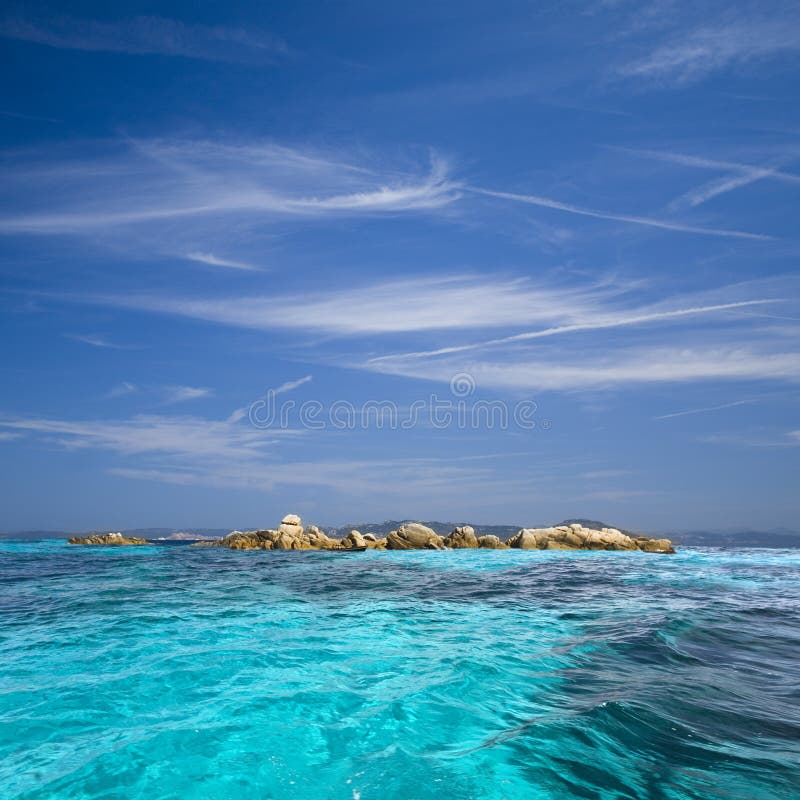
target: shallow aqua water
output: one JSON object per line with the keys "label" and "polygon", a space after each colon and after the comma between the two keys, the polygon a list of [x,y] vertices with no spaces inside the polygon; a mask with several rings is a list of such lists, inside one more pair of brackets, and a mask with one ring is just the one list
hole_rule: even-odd
{"label": "shallow aqua water", "polygon": [[0,798],[290,798],[364,800],[395,798],[614,798],[748,798],[800,798],[800,551],[685,550],[671,557],[632,553],[481,551],[340,554],[233,551],[191,547],[81,548],[52,542],[0,542]]}

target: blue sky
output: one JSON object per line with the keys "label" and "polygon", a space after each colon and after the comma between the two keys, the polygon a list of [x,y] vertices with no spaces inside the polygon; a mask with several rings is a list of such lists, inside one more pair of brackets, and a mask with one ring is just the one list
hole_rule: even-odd
{"label": "blue sky", "polygon": [[[794,3],[607,2],[207,3],[18,5],[0,15],[0,323],[3,339],[0,404],[1,528],[116,528],[147,526],[270,526],[289,511],[323,524],[401,517],[535,525],[581,515],[647,531],[711,528],[797,526],[800,374],[797,204],[800,197],[800,13]],[[336,415],[372,402],[393,403],[405,425],[352,424]],[[269,392],[287,418],[262,426],[250,411]],[[472,416],[477,402],[507,409],[507,425]],[[440,425],[429,408],[448,402],[468,419]],[[525,403],[534,425],[512,419]],[[318,408],[313,426],[299,411]]]}

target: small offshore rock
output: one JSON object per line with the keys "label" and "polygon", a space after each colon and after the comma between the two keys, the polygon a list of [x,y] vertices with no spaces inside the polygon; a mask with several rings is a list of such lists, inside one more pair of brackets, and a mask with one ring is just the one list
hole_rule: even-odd
{"label": "small offshore rock", "polygon": [[440,550],[446,549],[443,539],[430,528],[418,523],[408,523],[400,526],[397,530],[390,532],[386,538],[386,549],[393,550],[435,549]]}
{"label": "small offshore rock", "polygon": [[473,528],[470,526],[461,526],[454,529],[448,536],[444,538],[444,543],[448,548],[457,549],[478,548],[479,544]]}
{"label": "small offshore rock", "polygon": [[670,539],[647,539],[639,545],[639,548],[645,552],[654,553],[674,554],[675,552]]}
{"label": "small offshore rock", "polygon": [[278,535],[273,543],[273,549],[288,550],[294,550],[313,549],[309,543],[303,540],[301,536],[283,530],[283,523],[279,528]]}
{"label": "small offshore rock", "polygon": [[582,549],[593,550],[628,551],[641,550],[647,552],[669,553],[674,552],[671,542],[666,539],[653,540],[646,537],[632,537],[615,528],[604,528],[599,530],[587,528],[578,523],[547,528],[523,529],[506,542],[511,548],[526,549],[570,550]]}
{"label": "small offshore rock", "polygon": [[316,526],[310,525],[304,530],[303,537],[310,544],[312,549],[335,549],[340,545],[337,541],[331,538]]}
{"label": "small offshore rock", "polygon": [[135,537],[125,537],[119,532],[111,532],[104,534],[96,534],[85,537],[73,537],[68,540],[68,544],[91,545],[109,545],[122,546],[145,545],[150,544],[146,540]]}
{"label": "small offshore rock", "polygon": [[507,541],[507,545],[511,548],[520,549],[539,549],[539,546],[535,530],[533,529],[522,529]]}
{"label": "small offshore rock", "polygon": [[342,545],[347,549],[357,549],[367,547],[367,540],[358,530],[352,530],[342,541]]}
{"label": "small offshore rock", "polygon": [[496,535],[484,535],[477,538],[478,546],[485,549],[508,549],[508,545],[503,542]]}
{"label": "small offshore rock", "polygon": [[303,533],[302,520],[298,515],[292,514],[287,514],[282,520],[279,526],[279,532],[287,534],[292,537],[300,537]]}

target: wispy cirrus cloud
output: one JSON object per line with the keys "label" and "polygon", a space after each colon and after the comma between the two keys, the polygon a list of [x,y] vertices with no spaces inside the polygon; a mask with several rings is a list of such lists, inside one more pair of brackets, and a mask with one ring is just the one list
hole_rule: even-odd
{"label": "wispy cirrus cloud", "polygon": [[684,317],[699,316],[777,302],[777,299],[756,299],[730,303],[663,310],[641,309],[633,313],[627,312],[605,313],[601,310],[591,319],[586,321],[515,334],[510,336],[473,343],[440,348],[433,350],[405,353],[398,356],[391,355],[376,357],[371,362],[390,361],[395,358],[407,359],[432,357],[460,353],[561,335],[642,325],[678,319]]}
{"label": "wispy cirrus cloud", "polygon": [[271,391],[276,395],[290,392],[299,387],[314,380],[312,375],[308,375],[296,380],[284,382]]}
{"label": "wispy cirrus cloud", "polygon": [[[171,296],[115,295],[75,298],[85,302],[186,317],[259,330],[300,330],[349,336],[370,333],[398,333],[435,330],[495,328],[524,323],[578,322],[597,310],[599,305],[620,292],[619,286],[600,281],[579,287],[550,286],[523,279],[456,276],[435,278],[418,278],[297,295],[246,295],[223,298],[193,298]],[[303,309],[303,315],[274,313],[276,308],[297,306]],[[504,309],[502,314],[486,314],[486,308]]]}
{"label": "wispy cirrus cloud", "polygon": [[291,51],[281,38],[264,31],[219,25],[190,24],[157,16],[140,16],[110,21],[82,19],[65,15],[56,15],[38,18],[20,14],[6,16],[0,23],[0,36],[61,49],[146,55],[162,55],[214,61],[246,62],[255,61],[273,61],[287,56]]}
{"label": "wispy cirrus cloud", "polygon": [[624,502],[636,498],[659,494],[662,492],[654,490],[614,489],[606,489],[588,493],[586,497],[592,499],[605,500],[613,502]]}
{"label": "wispy cirrus cloud", "polygon": [[607,479],[610,478],[621,477],[630,474],[630,470],[610,469],[606,470],[595,470],[581,473],[579,477],[589,480]]}
{"label": "wispy cirrus cloud", "polygon": [[166,387],[165,392],[165,402],[170,404],[206,398],[212,395],[213,391],[208,388],[203,387],[181,386],[174,386]]}
{"label": "wispy cirrus cloud", "polygon": [[684,410],[661,415],[652,418],[655,420],[663,420],[700,414],[704,414],[750,404],[753,400],[739,400],[723,404],[712,406],[689,409]]}
{"label": "wispy cirrus cloud", "polygon": [[[281,428],[267,431],[257,429],[239,419],[215,420],[189,416],[142,415],[127,419],[75,421],[54,418],[0,417],[0,428],[9,438],[27,436],[67,450],[89,449],[108,452],[125,460],[109,467],[107,472],[121,477],[171,484],[268,491],[280,487],[325,487],[334,489],[348,497],[398,497],[405,498],[434,497],[443,492],[471,493],[520,491],[524,486],[530,492],[530,475],[518,481],[498,478],[490,465],[472,464],[466,466],[453,463],[451,459],[415,458],[322,458],[302,460],[296,458],[297,437],[308,432]],[[292,440],[293,458],[282,458],[281,446]],[[552,473],[552,466],[540,470],[545,475]]]}
{"label": "wispy cirrus cloud", "polygon": [[[530,481],[498,480],[491,469],[446,463],[442,460],[432,463],[428,459],[397,458],[389,460],[377,458],[368,460],[352,459],[318,459],[303,461],[243,462],[239,460],[220,461],[212,465],[193,464],[184,466],[175,465],[148,468],[114,467],[108,472],[121,477],[178,485],[207,486],[217,488],[257,489],[268,491],[281,487],[320,487],[332,489],[348,497],[357,496],[366,500],[371,496],[380,496],[385,503],[387,497],[400,497],[417,502],[420,497],[431,497],[447,492],[451,498],[468,492],[493,493],[497,491],[521,490],[523,486],[530,487]],[[386,472],[391,470],[392,480],[386,480]]]}
{"label": "wispy cirrus cloud", "polygon": [[[781,327],[752,310],[786,303],[797,292],[791,278],[738,284],[691,294],[669,294],[655,298],[636,284],[608,281],[563,284],[510,278],[499,280],[466,275],[437,279],[419,278],[291,296],[239,296],[224,298],[119,295],[67,299],[195,319],[264,331],[289,331],[315,336],[321,333],[350,339],[349,350],[365,337],[376,347],[375,335],[383,335],[395,351],[362,358],[345,356],[346,365],[373,372],[446,382],[456,373],[467,372],[483,387],[572,391],[595,388],[709,380],[797,380],[800,363],[794,325],[781,315]],[[397,350],[397,342],[426,333],[440,338],[446,331],[454,343],[420,350]],[[343,363],[331,341],[316,357]],[[504,335],[475,340],[473,332],[488,328],[505,329]],[[274,308],[303,307],[303,315],[275,314]],[[486,314],[486,308],[503,309],[501,314]],[[629,329],[637,329],[636,339],[632,339]]]}
{"label": "wispy cirrus cloud", "polygon": [[726,173],[721,177],[692,188],[671,202],[669,207],[675,209],[698,206],[718,196],[762,180],[773,180],[793,184],[800,184],[800,176],[772,166],[762,166],[663,151],[643,150],[627,148],[612,148],[627,153],[683,166]]}
{"label": "wispy cirrus cloud", "polygon": [[800,430],[781,431],[756,429],[717,433],[704,435],[699,440],[705,443],[750,448],[791,448],[800,446]]}
{"label": "wispy cirrus cloud", "polygon": [[771,350],[766,348],[717,346],[673,347],[656,345],[647,347],[624,347],[583,357],[576,352],[516,355],[513,359],[480,360],[457,358],[447,358],[431,360],[401,359],[367,362],[362,366],[380,372],[446,383],[456,374],[468,373],[479,386],[513,390],[544,391],[580,391],[596,389],[614,389],[652,384],[716,381],[776,380],[794,382],[800,381],[800,352]]}
{"label": "wispy cirrus cloud", "polygon": [[269,450],[277,438],[297,433],[286,429],[271,431],[267,434],[250,426],[189,416],[138,415],[124,420],[92,420],[88,421],[30,417],[0,417],[0,428],[25,435],[38,435],[66,448],[79,449],[90,447],[114,452],[124,456],[166,456],[179,460],[214,457],[249,460]]}
{"label": "wispy cirrus cloud", "polygon": [[729,238],[757,240],[768,240],[774,238],[768,235],[729,229],[697,226],[680,222],[640,216],[613,213],[569,204],[545,197],[534,195],[492,190],[471,186],[465,188],[469,191],[487,196],[556,210],[571,214],[619,222],[677,232]]}
{"label": "wispy cirrus cloud", "polygon": [[640,81],[651,85],[670,86],[682,86],[699,81],[717,72],[797,52],[800,48],[800,19],[795,11],[788,16],[735,15],[731,12],[723,14],[721,19],[699,23],[692,29],[675,29],[655,47],[650,44],[645,55],[615,66],[614,72],[617,78]]}
{"label": "wispy cirrus cloud", "polygon": [[[227,230],[226,220],[235,217],[240,228],[282,219],[434,212],[454,203],[461,195],[459,184],[450,178],[448,163],[434,154],[429,165],[410,173],[385,166],[377,169],[348,164],[339,158],[262,143],[223,144],[204,141],[149,140],[93,146],[90,159],[77,155],[56,159],[50,154],[15,156],[0,171],[14,202],[0,209],[0,233],[37,235],[71,234],[104,235],[129,228],[169,224],[171,239],[183,238],[194,241],[189,257],[214,265],[243,268],[244,263],[216,257],[200,246],[203,237]],[[59,175],[58,190],[53,191],[53,175]]]}
{"label": "wispy cirrus cloud", "polygon": [[764,172],[764,177],[769,177],[794,183],[800,183],[800,175],[787,172],[777,168],[756,166],[752,164],[675,152],[667,150],[658,150],[623,147],[614,147],[609,149],[684,166],[708,170],[741,172],[756,171]]}
{"label": "wispy cirrus cloud", "polygon": [[740,170],[739,174],[724,177],[716,180],[710,181],[692,189],[670,202],[669,207],[675,209],[686,207],[696,207],[718,196],[725,194],[741,187],[750,185],[758,181],[770,176],[770,171],[761,169]]}
{"label": "wispy cirrus cloud", "polygon": [[63,120],[43,116],[11,111],[4,109],[0,111],[0,116],[16,119],[36,121],[39,122],[59,123]]}
{"label": "wispy cirrus cloud", "polygon": [[201,263],[206,265],[234,269],[248,271],[261,271],[258,267],[252,265],[241,261],[219,257],[212,253],[202,252],[192,252],[186,254],[186,259],[194,262]]}
{"label": "wispy cirrus cloud", "polygon": [[160,386],[141,386],[128,381],[124,381],[115,385],[105,396],[109,399],[115,399],[136,394],[145,397],[160,399],[160,403],[170,404],[202,399],[210,397],[214,394],[212,389],[205,387],[197,387],[182,385]]}
{"label": "wispy cirrus cloud", "polygon": [[137,385],[127,381],[123,381],[113,387],[106,395],[106,398],[113,399],[130,395],[139,392],[139,388]]}
{"label": "wispy cirrus cloud", "polygon": [[118,349],[116,350],[130,349],[129,345],[123,345],[112,342],[103,336],[87,334],[64,334],[65,337],[74,341],[90,345],[94,347],[106,349]]}
{"label": "wispy cirrus cloud", "polygon": [[453,176],[449,163],[434,153],[429,164],[400,170],[388,164],[349,160],[337,155],[284,147],[269,143],[227,143],[165,139],[132,141],[92,147],[93,157],[19,154],[0,168],[12,202],[0,203],[0,235],[75,235],[122,238],[143,231],[168,229],[172,242],[186,242],[185,258],[208,265],[246,270],[255,268],[250,261],[219,256],[214,243],[229,231],[231,218],[236,220],[238,234],[272,223],[331,219],[340,216],[359,217],[429,214],[463,215],[476,210],[467,200],[481,197],[536,206],[568,214],[680,233],[738,239],[767,240],[772,237],[758,232],[698,225],[682,220],[619,213],[562,202],[549,197],[470,186]]}

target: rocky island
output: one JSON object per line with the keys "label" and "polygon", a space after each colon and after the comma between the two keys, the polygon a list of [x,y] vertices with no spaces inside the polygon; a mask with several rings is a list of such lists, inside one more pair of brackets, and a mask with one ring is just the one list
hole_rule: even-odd
{"label": "rocky island", "polygon": [[331,538],[316,526],[303,527],[301,517],[291,514],[284,517],[278,528],[243,532],[234,531],[219,540],[196,542],[193,546],[225,547],[236,550],[346,550],[355,551],[368,549],[385,550],[511,549],[641,551],[652,553],[675,553],[671,540],[628,535],[614,528],[591,529],[577,523],[546,528],[524,528],[505,542],[495,535],[478,535],[472,526],[458,526],[444,537],[421,523],[406,523],[382,537],[353,530],[341,539]]}
{"label": "rocky island", "polygon": [[[403,523],[383,536],[352,530],[342,538],[331,537],[314,524],[304,527],[299,516],[290,513],[284,517],[277,529],[234,531],[221,538],[194,542],[192,546],[223,547],[235,550],[326,550],[330,551],[405,550],[498,549],[641,551],[651,553],[675,553],[670,539],[629,535],[615,528],[605,527],[597,529],[586,527],[580,523],[563,524],[544,528],[523,528],[505,541],[494,535],[480,535],[473,527],[466,525],[454,527],[448,535],[441,535],[424,524],[411,522]],[[151,544],[146,540],[117,532],[71,537],[68,544],[125,546]]]}
{"label": "rocky island", "polygon": [[146,545],[150,543],[147,540],[135,537],[125,537],[120,532],[112,533],[102,534],[95,534],[85,537],[73,537],[68,540],[68,544],[93,545]]}

